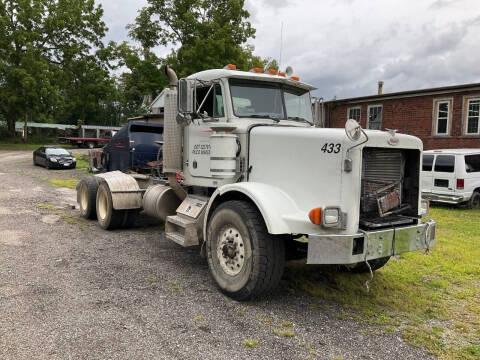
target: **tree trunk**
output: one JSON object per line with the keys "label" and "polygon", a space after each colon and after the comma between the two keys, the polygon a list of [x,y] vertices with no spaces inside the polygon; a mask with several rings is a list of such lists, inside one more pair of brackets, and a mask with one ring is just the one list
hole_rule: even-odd
{"label": "tree trunk", "polygon": [[8,132],[13,138],[15,135],[15,121],[14,117],[13,119],[9,117],[7,120]]}

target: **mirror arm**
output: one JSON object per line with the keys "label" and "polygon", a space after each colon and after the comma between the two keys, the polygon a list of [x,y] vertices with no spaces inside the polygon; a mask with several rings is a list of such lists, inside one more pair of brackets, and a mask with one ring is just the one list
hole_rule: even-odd
{"label": "mirror arm", "polygon": [[346,157],[344,161],[344,171],[349,172],[353,171],[352,170],[352,160],[349,155],[350,151],[356,147],[361,146],[359,145],[365,144],[369,140],[368,136],[365,131],[361,128],[360,127],[361,132],[365,135],[365,139],[364,141],[352,146],[346,150]]}

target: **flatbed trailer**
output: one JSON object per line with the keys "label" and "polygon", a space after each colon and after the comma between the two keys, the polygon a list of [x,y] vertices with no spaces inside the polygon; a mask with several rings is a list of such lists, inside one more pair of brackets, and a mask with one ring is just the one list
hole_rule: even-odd
{"label": "flatbed trailer", "polygon": [[103,146],[110,141],[110,138],[102,138],[80,137],[64,137],[59,139],[61,140],[61,141],[72,145],[76,145],[79,147],[84,147],[92,149],[96,147],[101,147]]}

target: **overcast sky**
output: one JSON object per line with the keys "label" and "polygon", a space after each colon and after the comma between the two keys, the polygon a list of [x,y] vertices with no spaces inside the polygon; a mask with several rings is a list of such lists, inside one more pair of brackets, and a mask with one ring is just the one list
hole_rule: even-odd
{"label": "overcast sky", "polygon": [[[480,82],[480,0],[246,0],[246,6],[250,13],[250,20],[256,31],[256,38],[249,41],[255,48],[255,55],[280,59],[281,25],[283,21],[283,44],[281,67],[292,66],[296,75],[317,87],[314,95],[323,97],[327,100],[335,96],[339,98],[376,94],[378,80],[384,80],[384,92],[390,92],[476,82]],[[118,41],[128,40],[125,25],[134,21],[138,9],[146,4],[146,0],[96,0],[104,6],[105,21],[110,30],[106,39]],[[171,49],[159,49],[160,56]]]}

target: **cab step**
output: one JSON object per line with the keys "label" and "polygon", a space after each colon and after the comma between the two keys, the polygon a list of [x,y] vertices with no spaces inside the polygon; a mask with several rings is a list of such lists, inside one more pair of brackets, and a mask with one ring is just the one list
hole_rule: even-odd
{"label": "cab step", "polygon": [[203,217],[208,199],[196,196],[188,195],[176,210],[176,215],[167,216],[165,223],[165,235],[167,239],[171,240],[184,247],[200,245],[202,238],[202,231]]}
{"label": "cab step", "polygon": [[173,215],[167,217],[165,225],[165,235],[167,239],[171,240],[184,247],[194,246],[199,245],[199,241],[197,231],[196,223],[195,219],[189,219],[180,215]]}

